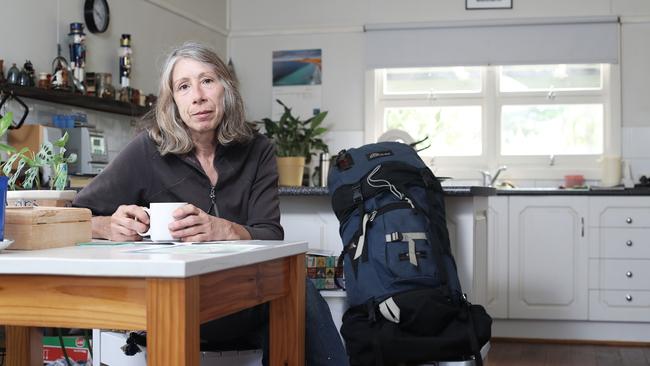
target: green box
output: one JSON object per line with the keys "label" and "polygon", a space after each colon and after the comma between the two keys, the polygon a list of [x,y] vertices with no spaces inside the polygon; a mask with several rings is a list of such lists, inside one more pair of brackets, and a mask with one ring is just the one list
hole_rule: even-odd
{"label": "green box", "polygon": [[[92,365],[92,359],[90,355],[90,345],[87,339],[82,336],[64,336],[63,341],[68,357],[71,361],[74,361],[74,366],[88,366]],[[53,336],[45,336],[43,339],[43,358],[45,366],[66,364],[61,347],[59,337]]]}

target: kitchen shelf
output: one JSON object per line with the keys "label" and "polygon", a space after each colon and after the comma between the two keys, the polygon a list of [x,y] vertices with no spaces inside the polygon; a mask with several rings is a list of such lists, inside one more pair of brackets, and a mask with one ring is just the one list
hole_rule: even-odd
{"label": "kitchen shelf", "polygon": [[0,84],[0,92],[5,93],[13,93],[20,97],[30,98],[55,103],[85,108],[100,111],[138,117],[144,115],[150,108],[143,107],[130,103],[90,96],[81,95],[71,92],[44,89],[33,87],[28,87],[6,84]]}

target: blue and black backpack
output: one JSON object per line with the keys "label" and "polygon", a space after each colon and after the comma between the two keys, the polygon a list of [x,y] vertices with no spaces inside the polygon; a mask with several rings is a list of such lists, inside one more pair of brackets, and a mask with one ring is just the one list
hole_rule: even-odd
{"label": "blue and black backpack", "polygon": [[340,234],[344,247],[339,260],[343,262],[347,297],[350,307],[345,313],[341,330],[352,365],[387,365],[475,358],[475,365],[481,365],[480,346],[490,339],[491,319],[481,306],[469,304],[461,290],[455,262],[452,256],[446,222],[443,190],[438,180],[411,146],[396,142],[382,142],[342,151],[337,156],[328,178],[328,186],[334,211],[340,222]]}

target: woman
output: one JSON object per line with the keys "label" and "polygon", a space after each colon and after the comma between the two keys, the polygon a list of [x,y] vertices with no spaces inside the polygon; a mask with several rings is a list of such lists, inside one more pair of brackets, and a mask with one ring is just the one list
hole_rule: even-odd
{"label": "woman", "polygon": [[[255,239],[281,240],[284,234],[280,223],[279,200],[277,192],[277,170],[273,144],[244,121],[243,103],[234,78],[228,68],[213,51],[198,43],[186,43],[171,52],[164,64],[159,87],[159,98],[147,129],[128,144],[109,166],[76,196],[72,205],[89,208],[93,211],[92,226],[93,237],[121,241],[142,240],[138,233],[148,230],[149,219],[142,207],[152,202],[189,202],[174,212],[175,221],[168,226],[172,236],[184,241]],[[306,356],[308,365],[347,365],[340,338],[334,326],[326,303],[308,280],[306,306]],[[201,337],[209,343],[236,347],[247,345],[260,346],[260,336],[268,326],[267,307],[259,306],[201,326]]]}

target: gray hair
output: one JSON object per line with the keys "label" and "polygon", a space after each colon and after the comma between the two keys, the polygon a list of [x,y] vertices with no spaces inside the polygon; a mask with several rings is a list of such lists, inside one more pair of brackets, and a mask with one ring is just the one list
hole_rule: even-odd
{"label": "gray hair", "polygon": [[213,50],[199,43],[193,42],[187,42],[173,49],[163,64],[160,81],[157,101],[155,106],[145,118],[152,119],[147,128],[150,137],[157,143],[159,151],[162,155],[171,154],[184,154],[194,150],[194,145],[187,128],[182,119],[173,98],[172,77],[174,67],[178,60],[184,58],[191,59],[209,65],[213,69],[224,88],[224,94],[223,117],[217,127],[216,136],[217,142],[222,145],[226,145],[239,142],[246,142],[251,140],[255,131],[251,124],[245,121],[243,102],[242,98],[237,88],[237,82],[232,72]]}

